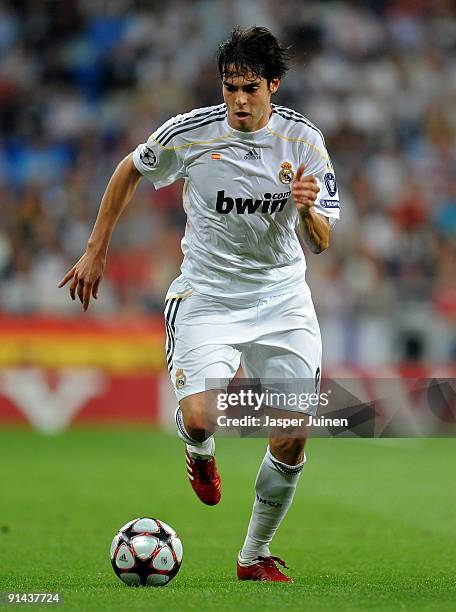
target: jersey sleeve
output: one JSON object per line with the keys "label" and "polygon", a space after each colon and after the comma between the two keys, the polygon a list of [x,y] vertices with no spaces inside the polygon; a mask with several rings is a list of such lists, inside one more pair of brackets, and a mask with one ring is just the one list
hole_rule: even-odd
{"label": "jersey sleeve", "polygon": [[334,170],[322,136],[317,132],[311,143],[307,143],[303,162],[305,165],[304,175],[309,175],[313,174],[316,178],[320,189],[315,206],[316,212],[325,216],[329,219],[330,227],[333,228],[339,218],[340,208],[340,204],[337,183]]}
{"label": "jersey sleeve", "polygon": [[[148,139],[146,143],[140,144],[133,152],[132,158],[134,164],[139,172],[151,182],[153,183],[156,189],[169,185],[181,178],[185,177],[186,171],[183,157],[181,156],[174,137],[169,140],[164,138],[171,130],[176,118],[172,118],[155,131]],[[161,143],[166,141],[166,145]]]}

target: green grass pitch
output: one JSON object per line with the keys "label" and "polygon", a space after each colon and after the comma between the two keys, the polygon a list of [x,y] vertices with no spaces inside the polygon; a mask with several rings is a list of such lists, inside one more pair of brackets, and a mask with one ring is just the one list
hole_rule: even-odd
{"label": "green grass pitch", "polygon": [[[272,552],[288,561],[295,584],[239,583],[235,576],[235,557],[243,540],[253,499],[253,483],[266,441],[223,439],[218,441],[218,462],[223,482],[222,503],[213,509],[200,504],[187,482],[182,444],[177,438],[146,429],[76,429],[57,437],[44,437],[27,430],[5,429],[0,432],[0,591],[61,592],[64,599],[60,609],[77,611],[204,610],[329,610],[455,610],[456,602],[456,439],[374,440],[325,439],[309,441],[307,462],[293,506],[273,543]],[[109,548],[114,532],[125,522],[141,515],[161,518],[177,529],[185,547],[182,569],[166,588],[133,589],[122,584],[110,567]],[[50,607],[34,605],[36,610]]]}

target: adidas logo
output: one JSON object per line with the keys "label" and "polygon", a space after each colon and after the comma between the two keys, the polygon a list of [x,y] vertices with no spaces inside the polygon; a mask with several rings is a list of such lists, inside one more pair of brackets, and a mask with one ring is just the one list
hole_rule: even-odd
{"label": "adidas logo", "polygon": [[123,561],[127,561],[127,558],[124,552],[119,558],[119,560]]}
{"label": "adidas logo", "polygon": [[248,153],[245,154],[244,159],[247,160],[257,160],[261,159],[261,154],[253,147],[249,149]]}

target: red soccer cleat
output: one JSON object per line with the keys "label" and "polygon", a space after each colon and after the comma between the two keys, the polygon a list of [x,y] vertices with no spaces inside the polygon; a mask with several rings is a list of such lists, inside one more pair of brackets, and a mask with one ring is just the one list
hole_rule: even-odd
{"label": "red soccer cleat", "polygon": [[214,505],[218,504],[221,498],[221,479],[216,467],[215,458],[208,459],[198,459],[191,456],[186,449],[186,458],[188,478],[193,489],[200,500],[207,505]]}
{"label": "red soccer cleat", "polygon": [[276,564],[277,563],[288,570],[288,566],[282,560],[274,556],[264,557],[258,556],[258,563],[246,566],[240,565],[239,560],[237,563],[237,573],[238,579],[243,580],[266,581],[283,582],[292,583],[293,580],[280,571]]}

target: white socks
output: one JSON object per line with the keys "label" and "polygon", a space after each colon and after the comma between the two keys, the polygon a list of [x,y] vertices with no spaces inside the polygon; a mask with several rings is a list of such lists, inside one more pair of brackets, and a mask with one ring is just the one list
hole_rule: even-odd
{"label": "white socks", "polygon": [[213,434],[203,442],[199,442],[190,437],[185,427],[182,414],[180,407],[177,407],[175,414],[175,418],[177,427],[178,435],[186,444],[186,447],[191,456],[195,458],[210,459],[215,455],[215,440]]}
{"label": "white socks", "polygon": [[290,466],[279,461],[273,456],[268,447],[264,458],[259,470],[255,484],[256,496],[246,538],[239,559],[241,564],[249,565],[256,561],[259,556],[270,557],[269,544],[286,514],[292,502],[299,478],[306,460],[305,454],[303,462],[295,466]]}
{"label": "white socks", "polygon": [[[291,466],[277,460],[272,454],[268,446],[266,453],[260,467],[255,484],[256,496],[245,542],[239,556],[240,565],[249,565],[255,562],[259,556],[265,557],[270,556],[269,545],[288,510],[292,502],[298,481],[306,460],[305,454],[303,462],[295,466]],[[188,451],[192,457],[198,458],[209,459],[215,455],[215,442],[213,434],[203,442],[199,442],[191,438],[185,427],[181,410],[179,406],[175,413],[175,418],[179,437],[185,442]]]}

